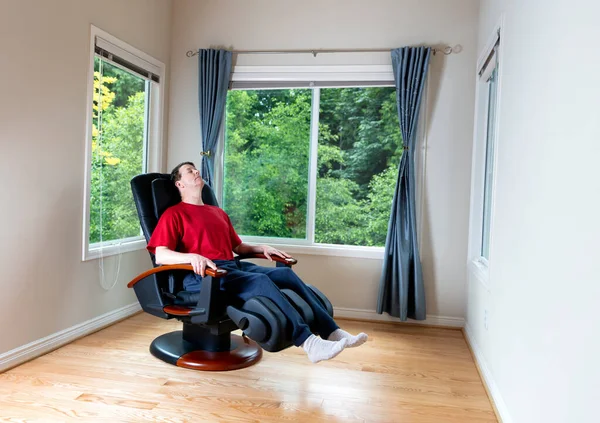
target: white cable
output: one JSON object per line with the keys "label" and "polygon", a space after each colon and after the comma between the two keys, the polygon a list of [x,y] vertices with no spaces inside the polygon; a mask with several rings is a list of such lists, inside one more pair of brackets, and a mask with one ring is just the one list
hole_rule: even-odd
{"label": "white cable", "polygon": [[103,288],[108,291],[112,290],[116,285],[119,276],[122,256],[121,247],[122,243],[117,244],[118,250],[118,254],[117,252],[118,257],[117,268],[114,279],[110,286],[106,286],[105,282],[104,261],[104,257],[102,253],[102,246],[100,252],[101,256],[100,257],[99,264],[101,272],[101,276],[100,283]]}
{"label": "white cable", "polygon": [[[100,250],[99,267],[101,274],[100,283],[101,287],[107,291],[112,290],[116,284],[119,276],[122,256],[121,249],[121,243],[117,244],[118,250],[118,261],[117,268],[114,280],[110,286],[106,286],[105,282],[104,259],[103,249],[104,251],[103,239],[103,169],[100,165],[100,225]],[[103,131],[101,130],[102,126],[102,106],[103,60],[100,59],[99,85],[98,110],[98,140],[97,151],[102,152],[102,147]]]}

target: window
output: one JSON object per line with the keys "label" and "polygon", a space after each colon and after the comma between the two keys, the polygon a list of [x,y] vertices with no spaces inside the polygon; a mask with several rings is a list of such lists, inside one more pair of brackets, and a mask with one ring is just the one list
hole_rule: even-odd
{"label": "window", "polygon": [[274,86],[232,90],[228,92],[224,152],[223,205],[238,233],[247,240],[298,245],[330,244],[347,246],[384,247],[402,147],[393,81],[385,84],[328,83],[326,87],[313,87],[309,84],[297,84],[298,88],[283,88]]}
{"label": "window", "polygon": [[490,226],[492,201],[492,188],[494,177],[494,161],[495,139],[495,134],[497,86],[497,62],[494,60],[493,69],[486,82],[488,98],[487,105],[487,129],[485,137],[485,162],[483,203],[482,214],[482,229],[481,256],[489,261]]}
{"label": "window", "polygon": [[497,146],[497,132],[499,88],[499,65],[500,30],[498,28],[480,61],[477,84],[476,123],[473,157],[473,176],[470,239],[470,258],[482,281],[487,284],[487,275],[490,258],[490,246],[492,233],[495,169],[495,157]]}
{"label": "window", "polygon": [[92,26],[92,50],[90,80],[90,94],[88,108],[86,183],[83,255],[84,260],[145,247],[129,182],[135,175],[158,169],[161,119],[160,85],[165,66],[141,52]]}

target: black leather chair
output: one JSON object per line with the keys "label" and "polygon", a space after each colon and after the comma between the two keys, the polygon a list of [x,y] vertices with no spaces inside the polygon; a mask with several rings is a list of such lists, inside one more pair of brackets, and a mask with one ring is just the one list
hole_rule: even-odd
{"label": "black leather chair", "polygon": [[[157,266],[154,255],[150,254],[154,268],[139,275],[127,285],[133,289],[144,311],[161,318],[168,319],[176,318],[183,323],[183,330],[160,335],[151,343],[150,350],[154,356],[170,364],[197,370],[231,370],[249,366],[259,361],[262,355],[262,349],[272,352],[279,351],[292,345],[290,324],[280,309],[268,298],[257,296],[241,304],[226,296],[220,289],[219,279],[228,273],[222,269],[208,269],[200,293],[191,293],[183,290],[183,277],[194,269],[187,264]],[[130,182],[143,233],[148,242],[161,214],[169,207],[181,201],[180,195],[169,174],[151,173],[136,176]],[[313,311],[296,292],[284,289],[283,293],[311,328],[314,322]],[[218,206],[216,198],[211,188],[205,184],[202,195],[205,204]],[[328,299],[317,289],[309,285],[332,317],[333,309]],[[295,259],[282,259],[274,257],[277,266],[290,266],[296,263]],[[244,332],[242,337],[230,333],[238,328]],[[262,254],[237,258],[265,258]]]}

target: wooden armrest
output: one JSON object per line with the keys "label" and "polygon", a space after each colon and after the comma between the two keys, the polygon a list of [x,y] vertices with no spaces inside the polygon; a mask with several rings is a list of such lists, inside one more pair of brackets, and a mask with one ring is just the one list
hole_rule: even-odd
{"label": "wooden armrest", "polygon": [[163,307],[163,311],[166,313],[173,315],[180,316],[185,316],[189,315],[189,314],[192,309],[193,308],[177,305],[170,305]]}
{"label": "wooden armrest", "polygon": [[[293,265],[297,264],[297,259],[293,258],[294,257],[287,258],[283,258],[278,256],[272,255],[271,256],[271,257],[274,261],[286,264],[287,265]],[[265,255],[264,254],[260,254],[256,253],[258,254],[247,254],[238,256],[237,258],[242,259],[254,258],[267,259]]]}
{"label": "wooden armrest", "polygon": [[192,317],[193,316],[202,315],[206,314],[206,310],[203,308],[199,308],[189,307],[178,305],[168,305],[163,307],[163,311],[168,314],[176,316],[188,316]]}
{"label": "wooden armrest", "polygon": [[[146,277],[159,272],[175,270],[186,270],[193,271],[193,267],[188,264],[177,264],[173,265],[166,265],[157,267],[144,272],[137,276],[127,284],[127,288],[132,288],[136,283]],[[225,276],[228,272],[223,269],[216,269],[208,268],[206,270],[206,274],[213,277],[218,278]]]}

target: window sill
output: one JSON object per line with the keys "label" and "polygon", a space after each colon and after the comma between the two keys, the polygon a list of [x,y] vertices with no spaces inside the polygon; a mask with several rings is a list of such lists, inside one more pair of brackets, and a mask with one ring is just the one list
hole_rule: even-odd
{"label": "window sill", "polygon": [[471,273],[483,286],[488,292],[490,291],[489,278],[489,269],[487,265],[477,258],[476,258],[469,261],[469,268]]}
{"label": "window sill", "polygon": [[82,261],[88,261],[100,258],[107,257],[124,253],[146,249],[146,240],[141,237],[138,239],[129,239],[119,243],[112,243],[101,246],[97,244],[92,244],[88,251],[84,251],[83,257]]}
{"label": "window sill", "polygon": [[[266,244],[282,250],[291,255],[298,254],[304,255],[327,256],[348,257],[352,258],[375,259],[383,260],[385,252],[385,247],[372,247],[346,246],[330,244],[299,245],[271,242]],[[258,244],[256,241],[246,241],[251,244]]]}

